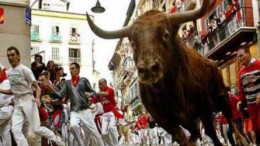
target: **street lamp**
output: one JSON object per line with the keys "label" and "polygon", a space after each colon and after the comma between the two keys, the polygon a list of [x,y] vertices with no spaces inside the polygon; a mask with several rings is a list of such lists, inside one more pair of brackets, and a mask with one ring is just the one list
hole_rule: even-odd
{"label": "street lamp", "polygon": [[101,6],[100,2],[98,1],[100,0],[97,0],[96,5],[95,6],[91,8],[91,11],[95,13],[103,13],[105,10],[105,8]]}

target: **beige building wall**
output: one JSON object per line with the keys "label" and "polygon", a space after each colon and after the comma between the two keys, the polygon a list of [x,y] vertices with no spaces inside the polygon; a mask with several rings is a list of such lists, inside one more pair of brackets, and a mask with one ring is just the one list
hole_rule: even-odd
{"label": "beige building wall", "polygon": [[10,66],[6,57],[6,49],[11,46],[15,46],[16,47],[20,50],[21,58],[21,62],[25,64],[26,65],[30,65],[31,60],[30,37],[30,25],[28,25],[25,21],[25,9],[28,5],[30,1],[22,0],[17,0],[13,1],[9,0],[0,0],[0,7],[4,9],[4,24],[0,24],[0,49],[1,53],[0,54],[0,63],[4,64],[5,66],[10,67]]}

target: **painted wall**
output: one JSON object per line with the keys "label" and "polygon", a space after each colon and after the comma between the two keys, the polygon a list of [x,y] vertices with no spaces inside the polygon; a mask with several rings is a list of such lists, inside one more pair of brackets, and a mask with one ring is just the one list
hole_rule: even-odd
{"label": "painted wall", "polygon": [[8,1],[8,2],[1,0],[0,1],[0,7],[4,9],[4,23],[0,25],[0,45],[1,43],[0,52],[1,50],[0,57],[0,62],[6,66],[9,67],[9,65],[8,61],[6,57],[6,49],[11,46],[15,46],[16,47],[20,50],[21,58],[21,62],[25,64],[25,65],[29,65],[31,60],[30,53],[30,25],[28,25],[25,21],[25,8],[27,5],[27,1],[19,1],[15,3],[11,3],[14,1]]}

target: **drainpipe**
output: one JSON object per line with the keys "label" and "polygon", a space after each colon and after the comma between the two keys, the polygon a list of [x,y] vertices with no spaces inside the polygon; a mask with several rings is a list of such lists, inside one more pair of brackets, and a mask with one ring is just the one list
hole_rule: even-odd
{"label": "drainpipe", "polygon": [[257,47],[256,45],[257,49],[256,48],[257,51],[257,59],[259,59],[260,57],[260,22],[259,20],[256,26],[257,40]]}

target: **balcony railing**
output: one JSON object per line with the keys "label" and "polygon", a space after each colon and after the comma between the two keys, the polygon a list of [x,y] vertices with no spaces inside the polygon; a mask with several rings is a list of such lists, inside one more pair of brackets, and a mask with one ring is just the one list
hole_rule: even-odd
{"label": "balcony railing", "polygon": [[139,97],[137,96],[136,96],[133,98],[132,99],[130,103],[132,107],[136,106],[137,104],[141,102]]}
{"label": "balcony railing", "polygon": [[209,52],[215,48],[220,44],[226,40],[226,39],[231,37],[233,35],[240,29],[246,28],[245,29],[251,28],[255,27],[253,25],[253,17],[252,15],[248,15],[247,12],[252,10],[252,8],[240,8],[241,19],[238,19],[236,12],[229,20],[224,21],[221,25],[221,27],[217,28],[213,31],[210,34],[208,31],[207,36],[201,39],[201,37],[197,30],[193,33],[187,38],[187,42],[186,44],[193,47],[198,50],[201,54],[206,56]]}
{"label": "balcony railing", "polygon": [[69,43],[74,44],[80,44],[81,40],[80,42],[80,37],[71,36],[69,39]]}
{"label": "balcony railing", "polygon": [[75,62],[80,63],[81,62],[81,58],[69,57],[69,61],[70,63]]}
{"label": "balcony railing", "polygon": [[40,41],[40,37],[39,33],[33,32],[31,32],[31,41]]}
{"label": "balcony railing", "polygon": [[69,43],[74,44],[80,44],[80,35],[76,33],[77,34],[71,35],[70,34]]}
{"label": "balcony railing", "polygon": [[56,34],[52,34],[51,36],[51,40],[49,41],[54,42],[61,42],[61,36]]}

